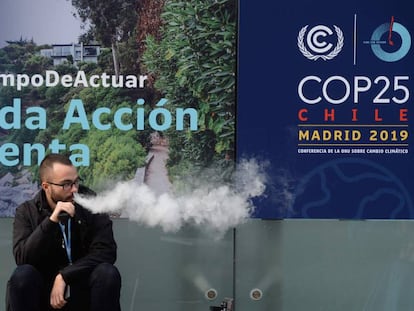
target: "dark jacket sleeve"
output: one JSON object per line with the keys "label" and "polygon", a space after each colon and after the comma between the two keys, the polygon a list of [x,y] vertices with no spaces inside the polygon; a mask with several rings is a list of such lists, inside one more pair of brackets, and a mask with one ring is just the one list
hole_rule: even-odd
{"label": "dark jacket sleeve", "polygon": [[101,263],[108,263],[113,264],[116,260],[116,256],[117,246],[113,235],[112,222],[108,215],[104,214],[90,214],[87,226],[87,233],[85,237],[87,246],[86,255],[75,261],[73,264],[66,267],[60,271],[66,283],[70,284],[79,277],[91,272],[95,267]]}
{"label": "dark jacket sleeve", "polygon": [[16,211],[13,226],[13,252],[15,259],[17,265],[26,264],[37,266],[47,258],[50,247],[59,231],[58,224],[54,223],[47,217],[42,220],[39,225],[37,223],[39,220],[36,209],[33,203],[27,202],[17,208]]}

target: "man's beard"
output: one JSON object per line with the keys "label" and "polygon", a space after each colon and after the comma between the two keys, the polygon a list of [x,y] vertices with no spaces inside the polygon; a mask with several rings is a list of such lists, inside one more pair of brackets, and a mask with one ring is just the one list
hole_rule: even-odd
{"label": "man's beard", "polygon": [[71,193],[65,196],[57,195],[55,194],[53,190],[52,189],[51,197],[52,201],[56,204],[60,201],[67,202],[72,202],[73,200],[73,194]]}

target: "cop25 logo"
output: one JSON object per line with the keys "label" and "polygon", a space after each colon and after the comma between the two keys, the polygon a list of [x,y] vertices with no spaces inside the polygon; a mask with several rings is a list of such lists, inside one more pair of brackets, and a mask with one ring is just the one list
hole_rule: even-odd
{"label": "cop25 logo", "polygon": [[395,62],[400,60],[406,56],[409,51],[411,47],[411,38],[410,34],[406,28],[401,24],[397,22],[394,22],[394,15],[389,23],[384,23],[377,27],[373,32],[369,41],[365,41],[362,43],[371,45],[371,49],[375,56],[381,60],[387,62]]}
{"label": "cop25 logo", "polygon": [[319,59],[323,59],[324,61],[333,59],[335,57],[340,53],[344,44],[344,37],[343,33],[340,28],[333,24],[333,30],[327,26],[323,25],[318,25],[313,27],[308,31],[309,25],[305,25],[299,32],[297,39],[297,44],[300,51],[305,57],[311,60],[315,61]]}

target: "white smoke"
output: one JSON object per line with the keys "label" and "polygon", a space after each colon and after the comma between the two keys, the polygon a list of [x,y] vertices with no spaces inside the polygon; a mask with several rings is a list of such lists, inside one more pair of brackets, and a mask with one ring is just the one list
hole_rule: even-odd
{"label": "white smoke", "polygon": [[83,197],[79,195],[75,197],[76,202],[95,213],[118,213],[131,220],[151,227],[160,226],[166,232],[177,231],[185,224],[193,225],[221,235],[231,228],[243,223],[249,218],[254,210],[253,198],[262,196],[265,190],[267,178],[265,174],[263,165],[254,160],[243,160],[236,165],[233,175],[233,180],[232,184],[214,182],[214,184],[208,182],[184,194],[168,193],[158,195],[146,185],[131,181],[117,183],[113,189],[104,192],[94,197]]}

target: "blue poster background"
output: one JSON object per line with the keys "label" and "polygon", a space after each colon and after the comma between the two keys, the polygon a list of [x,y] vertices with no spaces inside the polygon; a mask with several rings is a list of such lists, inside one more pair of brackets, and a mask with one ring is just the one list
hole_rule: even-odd
{"label": "blue poster background", "polygon": [[[266,195],[255,201],[256,208],[254,217],[263,218],[385,219],[414,219],[413,193],[412,124],[411,110],[413,91],[414,47],[410,46],[408,53],[396,61],[384,61],[374,54],[372,37],[376,29],[384,30],[381,40],[388,42],[390,38],[395,45],[385,44],[381,47],[383,54],[395,54],[401,46],[409,44],[408,37],[400,29],[407,30],[410,37],[414,32],[414,21],[409,1],[344,1],[340,2],[324,1],[240,1],[237,133],[237,157],[253,156],[270,163],[266,168],[270,178]],[[318,37],[314,43],[336,47],[335,56],[328,60],[307,58],[298,47],[300,31],[308,24],[308,30],[322,24],[333,30],[333,35],[325,34]],[[357,140],[344,141],[299,139],[299,132],[302,128],[319,133],[336,129],[345,135],[345,130],[356,131],[363,135]],[[307,83],[304,92],[308,98],[322,97],[321,101],[312,105],[304,103],[298,93],[298,86],[303,77],[320,76],[321,82],[313,81]],[[346,96],[346,82],[350,87],[349,97],[339,104],[328,103],[323,97],[322,86],[327,79],[337,76],[342,77],[344,81],[336,79],[326,87],[329,97],[338,101]],[[354,97],[354,77],[362,77],[359,86],[364,87],[368,79],[371,83],[370,87],[359,93],[357,103]],[[323,119],[325,109],[335,109],[335,119],[327,121]],[[299,109],[307,109],[307,121],[299,120],[298,115]],[[382,99],[389,99],[390,103],[373,103],[377,95]],[[334,25],[341,30],[343,45],[339,44],[338,34]],[[327,153],[308,152],[310,149],[323,150]],[[352,109],[358,109],[357,115],[353,115]],[[392,31],[384,31],[392,24]],[[403,77],[397,83],[395,77]],[[311,56],[316,54],[307,49]]]}

